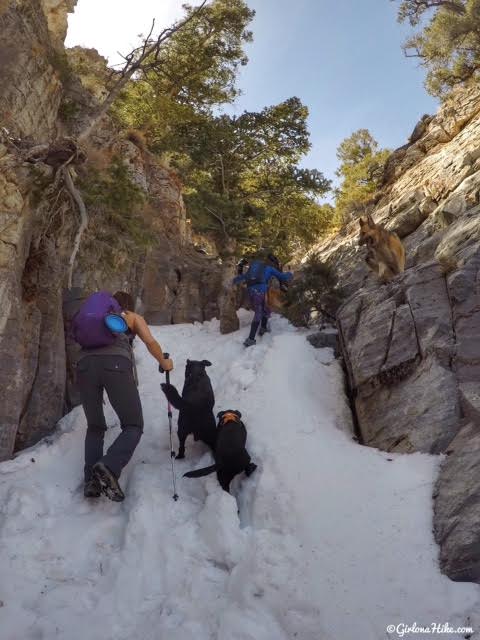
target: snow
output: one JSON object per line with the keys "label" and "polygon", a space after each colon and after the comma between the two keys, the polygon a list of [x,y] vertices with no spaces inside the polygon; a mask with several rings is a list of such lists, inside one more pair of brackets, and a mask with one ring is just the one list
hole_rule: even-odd
{"label": "snow", "polygon": [[[185,471],[212,463],[206,446],[187,440],[187,459],[176,462],[179,502],[173,501],[166,401],[158,386],[162,380],[155,362],[141,344],[136,350],[145,420],[144,436],[121,480],[127,496],[123,503],[84,499],[82,491],[83,441],[86,423],[80,407],[61,420],[55,434],[0,467],[0,640],[161,640],[168,637],[184,640],[371,640],[401,637],[386,630],[388,624],[429,625],[436,622],[480,628],[480,593],[478,585],[454,583],[438,572],[438,549],[433,540],[431,494],[440,459],[425,455],[393,455],[357,445],[351,438],[350,414],[344,397],[342,372],[330,349],[315,350],[305,339],[305,334],[277,316],[272,321],[273,331],[247,350],[242,345],[250,315],[242,311],[242,331],[226,336],[219,335],[218,322],[153,328],[162,346],[173,354],[176,366],[171,382],[182,388],[185,359],[209,359],[214,365],[208,369],[216,395],[216,410],[240,409],[248,430],[248,449],[259,467],[251,478],[239,477],[232,483],[234,497],[222,491],[214,475],[198,479],[181,478]],[[116,416],[108,406],[109,442],[119,433]],[[446,632],[441,638],[464,637]]]}

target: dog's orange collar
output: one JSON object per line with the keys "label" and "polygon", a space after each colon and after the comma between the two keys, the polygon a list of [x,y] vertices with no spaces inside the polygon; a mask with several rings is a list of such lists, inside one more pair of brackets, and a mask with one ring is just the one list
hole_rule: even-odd
{"label": "dog's orange collar", "polygon": [[227,412],[222,416],[221,423],[225,424],[229,422],[239,422],[239,418],[238,415],[232,412]]}

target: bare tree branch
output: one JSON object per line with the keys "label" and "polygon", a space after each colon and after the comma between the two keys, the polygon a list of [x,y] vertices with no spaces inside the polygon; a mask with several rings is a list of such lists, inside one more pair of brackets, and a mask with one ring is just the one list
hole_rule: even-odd
{"label": "bare tree branch", "polygon": [[205,205],[204,205],[207,212],[209,213],[218,220],[221,224],[223,230],[224,236],[228,238],[229,237],[227,233],[226,228],[225,222],[221,216],[211,209]]}
{"label": "bare tree branch", "polygon": [[420,21],[423,14],[431,9],[439,9],[443,8],[457,15],[465,15],[466,9],[462,1],[460,0],[402,0],[400,6],[398,19],[401,22],[408,20],[412,26],[416,26]]}
{"label": "bare tree branch", "polygon": [[[425,57],[420,51],[417,47],[416,49],[409,47],[404,47],[403,50],[405,57],[410,58],[425,58]],[[415,53],[409,53],[410,49],[415,51]]]}
{"label": "bare tree branch", "polygon": [[[118,96],[136,72],[154,67],[158,60],[160,52],[163,46],[172,36],[183,28],[191,21],[201,13],[208,0],[202,0],[201,4],[188,16],[184,19],[165,29],[154,39],[151,38],[155,23],[154,19],[148,35],[141,46],[136,48],[124,57],[125,61],[125,65],[118,73],[120,77],[113,86],[103,103],[99,106],[88,120],[79,135],[80,140],[88,137],[97,122],[110,108]],[[149,63],[146,61],[153,56],[153,60]]]}
{"label": "bare tree branch", "polygon": [[466,11],[464,6],[459,3],[452,0],[416,0],[415,3],[426,10],[432,8],[437,8],[444,7],[453,12],[459,15],[463,15]]}
{"label": "bare tree branch", "polygon": [[226,195],[225,171],[222,153],[217,153],[218,158],[219,156],[221,170],[222,190],[222,195]]}

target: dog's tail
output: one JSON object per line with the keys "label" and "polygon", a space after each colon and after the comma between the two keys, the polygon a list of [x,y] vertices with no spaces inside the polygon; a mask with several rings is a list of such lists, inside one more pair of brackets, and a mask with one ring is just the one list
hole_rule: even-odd
{"label": "dog's tail", "polygon": [[188,472],[184,474],[184,477],[194,478],[198,477],[202,477],[210,474],[217,470],[217,466],[218,465],[215,464],[211,465],[211,466],[191,471]]}

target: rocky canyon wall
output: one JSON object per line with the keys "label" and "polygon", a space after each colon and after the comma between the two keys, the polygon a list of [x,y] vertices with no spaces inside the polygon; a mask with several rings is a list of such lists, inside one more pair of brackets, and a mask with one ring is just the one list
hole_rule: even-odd
{"label": "rocky canyon wall", "polygon": [[336,270],[345,300],[337,315],[341,345],[360,433],[364,443],[387,451],[441,453],[446,455],[435,490],[434,531],[441,548],[441,567],[452,579],[480,581],[480,458],[478,446],[480,439],[480,89],[476,85],[454,92],[435,116],[422,118],[406,145],[392,154],[386,166],[382,190],[369,210],[376,222],[397,233],[403,240],[407,254],[406,272],[386,285],[380,284],[366,265],[364,249],[358,247],[358,221],[353,221],[338,237],[327,240],[317,247],[322,259]]}
{"label": "rocky canyon wall", "polygon": [[[80,185],[87,166],[116,156],[127,167],[131,178],[141,189],[148,204],[148,227],[152,241],[147,249],[137,248],[132,255],[125,247],[114,254],[114,265],[103,265],[101,239],[108,236],[109,221],[95,205],[89,206],[90,220],[75,261],[72,289],[68,288],[69,264],[80,220],[79,212],[61,179],[62,155],[74,139],[74,127],[65,114],[80,123],[82,108],[92,108],[104,94],[100,78],[106,69],[105,62],[96,52],[76,49],[67,55],[63,43],[67,27],[67,14],[75,7],[75,0],[4,0],[0,5],[0,216],[0,351],[2,361],[0,376],[0,460],[9,458],[15,450],[33,444],[53,429],[57,421],[76,400],[72,385],[71,357],[75,349],[66,332],[64,312],[68,318],[86,293],[99,288],[129,290],[136,298],[149,321],[161,323],[209,319],[218,313],[215,286],[222,274],[218,258],[198,253],[192,243],[178,177],[105,116],[86,141],[73,172],[75,182]],[[77,74],[72,59],[83,57],[97,82]],[[116,229],[111,229],[110,237],[115,240]]]}

